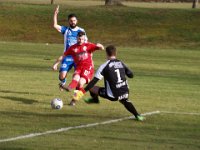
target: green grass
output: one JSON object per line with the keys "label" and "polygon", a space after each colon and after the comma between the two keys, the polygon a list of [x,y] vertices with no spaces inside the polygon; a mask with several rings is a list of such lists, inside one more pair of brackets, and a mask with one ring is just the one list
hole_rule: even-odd
{"label": "green grass", "polygon": [[[0,139],[10,138],[17,136],[57,129],[65,127],[98,122],[129,116],[131,116],[120,103],[107,101],[102,99],[100,105],[88,105],[81,101],[73,108],[66,104],[69,103],[72,93],[66,93],[58,91],[57,80],[58,73],[50,70],[55,58],[62,49],[62,44],[39,44],[19,42],[0,42],[0,119]],[[98,126],[85,129],[77,129],[66,132],[37,137],[10,142],[0,143],[1,150],[24,150],[79,149],[158,149],[177,149],[194,150],[200,148],[199,140],[200,136],[199,130],[200,116],[190,115],[166,114],[156,114],[158,115],[148,116],[145,122],[138,122],[130,120],[112,124]],[[139,112],[143,113],[158,110],[178,112],[195,112],[200,113],[199,90],[200,76],[200,56],[198,50],[182,49],[138,48],[118,47],[119,56],[135,73],[135,79],[129,80],[130,92],[130,99],[132,100]],[[50,108],[50,101],[56,97],[61,98],[65,104],[62,110],[57,111]],[[94,55],[95,65],[96,69],[103,62],[105,57],[104,52],[96,52]],[[68,79],[71,80],[71,73]]]}
{"label": "green grass", "polygon": [[[61,4],[60,9],[60,13],[58,19],[59,24],[66,25],[66,18],[69,13],[73,12],[77,14],[79,19],[79,25],[85,29],[90,41],[95,42],[100,42],[104,44],[114,44],[120,46],[135,46],[140,47],[144,46],[152,47],[171,48],[175,47],[180,48],[195,48],[200,46],[200,29],[198,28],[200,21],[198,18],[200,11],[191,9],[175,9],[169,8],[165,9],[161,8],[136,8],[139,6],[133,7],[106,7],[98,5],[96,6],[92,5],[86,6],[78,3],[73,5]],[[1,2],[0,5],[0,35],[0,41],[20,41],[44,43],[63,43],[63,39],[52,26],[52,22],[53,12],[55,8],[55,5],[41,4],[29,4],[17,3],[17,4]]]}
{"label": "green grass", "polygon": [[[200,43],[200,32],[199,27],[200,21],[198,18],[200,11],[189,9],[189,4],[185,5],[173,3],[163,5],[159,3],[126,3],[129,7],[112,7],[110,8],[102,6],[103,1],[72,1],[56,0],[56,4],[60,4],[59,24],[66,24],[66,15],[74,11],[79,17],[80,27],[84,27],[91,42],[102,42],[106,47],[109,43],[117,45],[118,51],[118,58],[123,60],[135,73],[135,79],[129,80],[130,92],[130,98],[140,113],[151,112],[156,110],[177,112],[200,113],[200,104],[199,100],[200,94],[200,53],[199,49]],[[59,92],[58,87],[58,72],[52,72],[51,67],[55,60],[61,53],[63,49],[63,37],[56,32],[52,27],[52,17],[55,6],[49,5],[50,1],[40,0],[6,0],[0,0],[0,105],[0,140],[28,134],[54,130],[66,127],[99,122],[125,117],[132,115],[118,102],[112,102],[102,99],[100,105],[89,105],[80,100],[76,107],[71,107],[67,105],[70,102],[72,93]],[[148,149],[157,150],[164,149],[187,150],[200,150],[200,115],[166,114],[162,113],[156,115],[148,116],[145,122],[137,122],[133,120],[128,120],[116,123],[87,128],[71,130],[70,131],[9,142],[0,143],[0,150],[50,150],[57,149],[61,150],[72,149],[79,149],[83,150],[94,149],[104,149],[135,150]],[[64,106],[62,110],[52,110],[50,106],[50,101],[56,97],[61,98],[64,102]],[[95,66],[96,68],[105,61],[105,56],[104,52],[97,52],[94,54]],[[71,79],[72,71],[68,78],[68,84]],[[101,81],[99,85],[104,84]]]}

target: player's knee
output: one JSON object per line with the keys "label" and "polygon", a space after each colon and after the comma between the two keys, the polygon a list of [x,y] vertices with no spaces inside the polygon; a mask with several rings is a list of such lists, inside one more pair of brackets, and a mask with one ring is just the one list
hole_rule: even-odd
{"label": "player's knee", "polygon": [[80,79],[80,75],[76,74],[73,76],[73,80],[79,81]]}
{"label": "player's knee", "polygon": [[59,74],[59,79],[62,80],[64,80],[66,78],[66,74],[62,73]]}
{"label": "player's knee", "polygon": [[60,76],[59,77],[60,82],[61,81],[65,80],[66,79]]}
{"label": "player's knee", "polygon": [[123,99],[118,101],[120,102],[120,103],[124,105],[128,102],[128,99]]}
{"label": "player's knee", "polygon": [[79,82],[79,86],[82,88],[84,85],[85,83],[86,85],[86,81],[85,78],[80,78]]}
{"label": "player's knee", "polygon": [[99,95],[99,90],[100,88],[96,86],[95,86],[90,89],[90,94],[92,97],[92,94],[97,95]]}

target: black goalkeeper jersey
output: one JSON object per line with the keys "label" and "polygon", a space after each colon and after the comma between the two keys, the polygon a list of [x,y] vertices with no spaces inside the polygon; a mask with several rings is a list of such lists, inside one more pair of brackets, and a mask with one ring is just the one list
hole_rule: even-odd
{"label": "black goalkeeper jersey", "polygon": [[105,63],[100,66],[95,75],[95,77],[101,80],[104,76],[105,87],[107,94],[109,97],[116,98],[120,99],[127,98],[129,92],[128,85],[126,78],[126,75],[131,78],[133,77],[133,74],[124,63],[119,60],[115,59],[111,59],[113,60],[109,60]]}

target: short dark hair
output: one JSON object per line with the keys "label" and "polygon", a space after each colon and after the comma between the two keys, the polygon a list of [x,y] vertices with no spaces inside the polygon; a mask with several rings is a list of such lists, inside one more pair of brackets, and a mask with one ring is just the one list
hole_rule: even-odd
{"label": "short dark hair", "polygon": [[106,47],[106,52],[108,56],[116,56],[116,49],[114,45],[110,45]]}
{"label": "short dark hair", "polygon": [[73,17],[77,18],[77,16],[76,15],[72,13],[73,14],[69,14],[68,16],[68,20]]}
{"label": "short dark hair", "polygon": [[85,33],[84,31],[80,31],[79,33],[78,31],[77,37],[80,37],[86,34]]}

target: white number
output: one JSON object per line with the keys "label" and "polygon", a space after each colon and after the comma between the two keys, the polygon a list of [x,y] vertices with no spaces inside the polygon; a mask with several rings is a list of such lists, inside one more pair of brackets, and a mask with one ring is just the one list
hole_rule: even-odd
{"label": "white number", "polygon": [[88,75],[90,72],[91,71],[85,70],[84,73],[84,75],[88,76]]}
{"label": "white number", "polygon": [[119,69],[116,69],[115,72],[117,73],[118,83],[122,82],[123,80],[121,78],[120,74]]}

